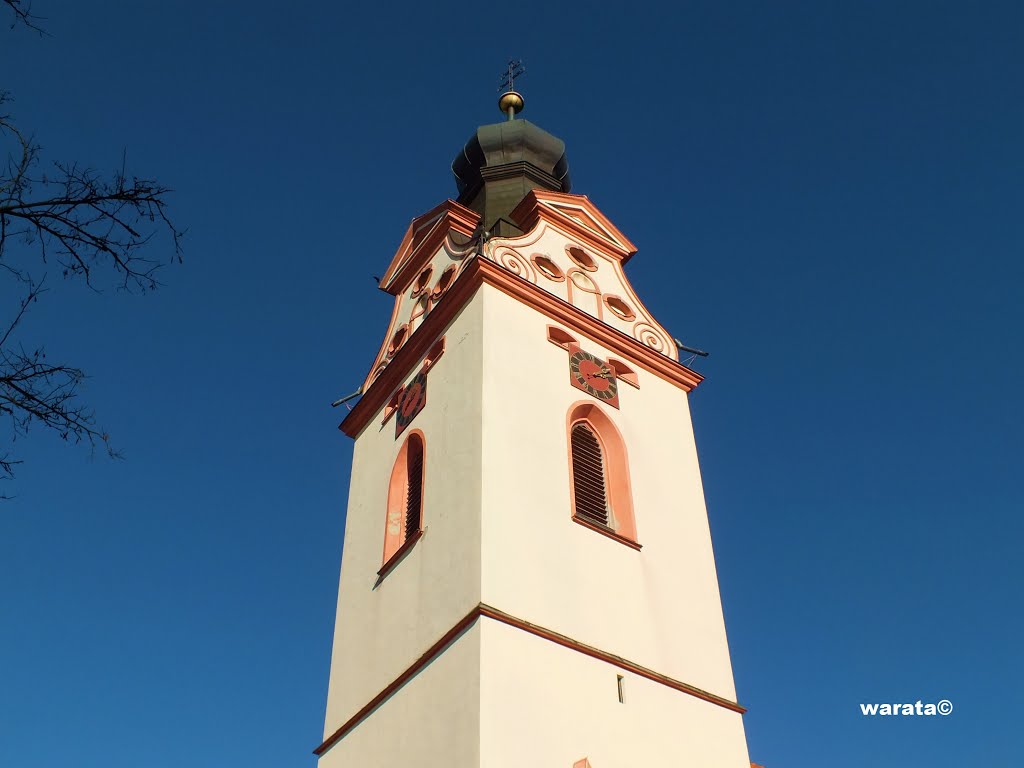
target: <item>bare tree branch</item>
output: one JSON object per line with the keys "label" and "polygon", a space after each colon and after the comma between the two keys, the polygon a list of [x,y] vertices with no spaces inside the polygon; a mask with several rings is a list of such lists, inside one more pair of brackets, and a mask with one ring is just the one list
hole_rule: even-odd
{"label": "bare tree branch", "polygon": [[[0,328],[0,424],[5,424],[11,443],[26,436],[32,426],[54,431],[67,441],[101,448],[111,457],[118,458],[105,431],[98,427],[93,411],[79,400],[79,390],[86,377],[82,368],[48,361],[43,345],[26,348],[17,339],[30,308],[45,292],[39,272],[58,264],[65,278],[80,279],[96,291],[112,276],[116,285],[127,291],[147,291],[158,285],[154,275],[163,262],[149,256],[155,235],[162,234],[168,237],[172,261],[181,261],[181,232],[166,214],[170,190],[155,180],[128,175],[124,157],[119,168],[107,176],[75,162],[54,162],[41,171],[41,148],[31,135],[18,128],[8,111],[10,95],[0,90],[0,272],[23,286],[23,298],[6,327]],[[14,15],[12,27],[22,24],[42,35],[41,18],[32,13],[31,0],[0,0]],[[0,451],[0,481],[12,479],[18,460]]]}
{"label": "bare tree branch", "polygon": [[[67,365],[50,363],[42,347],[27,351],[23,346],[10,343],[14,332],[25,317],[30,307],[45,290],[41,284],[32,284],[0,339],[0,417],[5,417],[13,440],[26,436],[33,424],[56,431],[62,439],[75,443],[87,442],[93,449],[101,445],[110,457],[118,458],[119,454],[110,446],[108,434],[97,427],[93,412],[77,400],[78,388],[86,377],[81,369]],[[7,454],[0,456],[0,480],[13,478],[15,461]]]}
{"label": "bare tree branch", "polygon": [[[24,281],[30,280],[31,271],[10,257],[11,242],[29,246],[44,263],[52,257],[62,266],[64,277],[80,277],[94,288],[94,271],[108,266],[119,276],[122,288],[133,290],[146,290],[156,287],[154,272],[161,265],[142,254],[153,235],[153,227],[164,229],[171,237],[175,259],[181,260],[181,232],[173,225],[166,212],[167,197],[171,190],[154,180],[128,176],[123,165],[108,178],[77,164],[54,163],[52,175],[33,172],[38,163],[40,147],[16,128],[9,115],[0,114],[0,136],[13,140],[14,148],[0,177],[0,267]],[[5,94],[0,94],[0,107],[9,101]]]}
{"label": "bare tree branch", "polygon": [[19,22],[42,35],[47,34],[37,22],[46,20],[31,13],[32,3],[21,0],[1,0],[14,12],[14,19],[10,25],[13,29]]}

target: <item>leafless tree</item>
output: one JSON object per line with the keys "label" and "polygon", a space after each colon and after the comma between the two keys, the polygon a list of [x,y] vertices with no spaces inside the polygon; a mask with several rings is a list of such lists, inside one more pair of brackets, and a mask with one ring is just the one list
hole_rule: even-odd
{"label": "leafless tree", "polygon": [[39,23],[43,20],[32,13],[31,5],[31,0],[28,3],[23,0],[3,0],[13,13],[14,17],[11,23],[11,28],[16,27],[19,23],[41,34],[45,34]]}
{"label": "leafless tree", "polygon": [[[16,125],[9,111],[10,95],[0,90],[0,149],[7,156],[0,168],[0,274],[21,290],[18,305],[0,326],[0,417],[6,420],[7,444],[27,435],[33,425],[52,430],[68,441],[101,448],[114,457],[118,456],[91,410],[79,400],[79,388],[86,376],[79,367],[48,361],[43,345],[25,346],[18,338],[23,332],[27,313],[44,293],[45,271],[58,268],[64,278],[79,280],[94,290],[112,281],[120,290],[147,291],[157,287],[155,272],[163,263],[148,256],[154,235],[169,235],[171,259],[181,260],[180,232],[165,212],[170,190],[154,180],[129,176],[124,166],[108,175],[74,162],[43,163],[40,144]],[[13,13],[12,27],[21,26],[45,34],[30,4],[21,0],[1,0]],[[18,462],[6,448],[0,451],[0,480],[10,479]]]}

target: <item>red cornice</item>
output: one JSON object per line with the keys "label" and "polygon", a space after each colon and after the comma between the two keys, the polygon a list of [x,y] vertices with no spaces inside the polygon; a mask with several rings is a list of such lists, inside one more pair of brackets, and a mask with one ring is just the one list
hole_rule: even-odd
{"label": "red cornice", "polygon": [[687,392],[691,391],[704,380],[701,375],[561,299],[490,261],[476,259],[481,262],[482,281],[521,301],[560,323],[581,333],[614,353],[626,358],[657,376]]}
{"label": "red cornice", "polygon": [[526,621],[480,602],[410,666],[320,744],[313,752],[320,757],[324,754],[445,649],[480,617],[491,619],[591,657],[691,696],[724,708],[742,715],[747,710],[738,703],[662,674],[624,658],[577,641],[565,635]]}
{"label": "red cornice", "polygon": [[701,375],[649,347],[491,261],[476,256],[465,268],[443,297],[358,402],[339,427],[347,436],[356,437],[386,402],[456,314],[482,284],[490,285],[564,325],[590,338],[616,355],[623,357],[686,392],[692,391],[704,379]]}

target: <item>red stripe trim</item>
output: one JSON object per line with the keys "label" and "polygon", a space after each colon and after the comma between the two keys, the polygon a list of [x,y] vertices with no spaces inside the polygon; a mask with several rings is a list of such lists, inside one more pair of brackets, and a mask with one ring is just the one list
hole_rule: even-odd
{"label": "red stripe trim", "polygon": [[408,668],[354,715],[312,752],[320,757],[355,727],[385,700],[410,679],[421,669],[439,654],[479,617],[480,613],[478,605],[445,634]]}
{"label": "red stripe trim", "polygon": [[493,619],[543,638],[562,646],[629,671],[637,675],[708,702],[741,714],[745,713],[746,709],[737,703],[672,678],[613,654],[579,642],[557,632],[535,625],[481,603],[479,607],[480,615]]}
{"label": "red stripe trim", "polygon": [[737,713],[744,714],[746,709],[737,703],[661,674],[623,658],[577,641],[564,635],[528,622],[482,603],[475,607],[417,660],[314,750],[314,754],[321,756],[325,753],[448,646],[478,618],[482,616],[522,630],[567,648],[618,667],[637,675]]}

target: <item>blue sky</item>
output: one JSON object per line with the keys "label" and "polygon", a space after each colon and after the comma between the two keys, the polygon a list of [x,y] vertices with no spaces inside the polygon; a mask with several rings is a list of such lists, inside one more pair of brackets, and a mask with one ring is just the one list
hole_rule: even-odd
{"label": "blue sky", "polygon": [[[455,194],[449,162],[478,124],[496,121],[496,77],[510,54],[525,59],[526,117],[566,140],[575,192],[588,195],[641,249],[627,269],[638,292],[664,326],[712,355],[695,366],[708,378],[691,399],[737,684],[752,758],[770,768],[1002,765],[1017,761],[1022,682],[1022,378],[1024,181],[1024,6],[1012,2],[569,4],[235,3],[34,2],[51,36],[0,29],[0,86],[14,92],[12,111],[54,158],[113,168],[126,149],[129,169],[174,187],[173,216],[189,229],[183,266],[168,266],[154,295],[96,294],[57,277],[21,332],[24,342],[46,341],[51,357],[79,364],[91,374],[86,395],[127,460],[113,463],[38,431],[15,447],[25,461],[0,512],[0,766],[311,766],[322,725],[351,448],[329,403],[359,386],[382,338],[391,303],[370,278],[384,270],[410,219]],[[955,704],[950,717],[864,718],[858,703],[945,699]]]}

